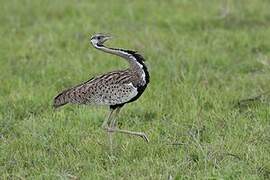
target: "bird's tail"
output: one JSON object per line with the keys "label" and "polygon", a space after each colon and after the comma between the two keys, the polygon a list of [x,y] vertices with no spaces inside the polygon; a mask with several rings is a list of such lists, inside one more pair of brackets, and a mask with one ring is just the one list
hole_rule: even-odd
{"label": "bird's tail", "polygon": [[65,91],[64,91],[59,94],[54,98],[53,107],[56,108],[60,107],[68,103],[69,102],[68,99],[69,99],[68,96],[68,90],[67,90]]}

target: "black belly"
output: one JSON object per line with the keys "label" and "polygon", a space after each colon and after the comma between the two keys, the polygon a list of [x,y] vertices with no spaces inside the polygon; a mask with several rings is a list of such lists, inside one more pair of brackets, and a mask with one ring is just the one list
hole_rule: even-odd
{"label": "black belly", "polygon": [[147,83],[146,85],[138,87],[137,88],[138,94],[130,100],[126,102],[119,104],[114,105],[110,105],[110,109],[115,110],[113,109],[120,108],[126,104],[137,100],[142,94],[146,88],[147,87]]}

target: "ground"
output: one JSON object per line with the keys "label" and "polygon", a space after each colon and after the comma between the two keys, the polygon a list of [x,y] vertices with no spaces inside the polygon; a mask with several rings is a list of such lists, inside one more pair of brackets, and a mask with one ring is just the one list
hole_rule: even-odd
{"label": "ground", "polygon": [[[266,0],[203,0],[137,1],[117,0],[113,1],[85,0],[70,1],[62,0],[55,1],[1,0],[0,15],[0,150],[0,179],[166,179],[170,176],[174,179],[270,179],[270,111],[269,107],[270,75],[270,2]],[[126,68],[128,63],[118,58],[98,51],[89,45],[89,36],[98,32],[108,33],[115,37],[107,45],[109,46],[137,50],[146,57],[151,77],[151,83],[139,100],[124,107],[118,120],[118,125],[125,129],[143,131],[148,134],[150,140],[148,144],[141,139],[118,134],[114,136],[114,152],[110,153],[107,134],[101,129],[101,125],[108,112],[108,108],[84,106],[68,105],[55,111],[52,107],[53,97],[62,90],[87,80],[92,77],[112,70]]]}

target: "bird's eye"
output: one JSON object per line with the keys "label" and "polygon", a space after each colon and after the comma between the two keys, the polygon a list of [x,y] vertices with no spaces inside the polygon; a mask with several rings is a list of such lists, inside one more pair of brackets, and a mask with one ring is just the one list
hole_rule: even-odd
{"label": "bird's eye", "polygon": [[99,36],[96,38],[99,40],[102,38]]}

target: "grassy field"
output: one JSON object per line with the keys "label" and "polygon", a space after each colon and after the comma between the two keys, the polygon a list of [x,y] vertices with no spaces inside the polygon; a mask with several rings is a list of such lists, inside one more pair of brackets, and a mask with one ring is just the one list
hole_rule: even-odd
{"label": "grassy field", "polygon": [[[228,0],[228,4],[218,0],[197,0],[147,1],[139,0],[133,1],[123,0],[105,1],[61,0],[55,1],[43,0],[1,0],[0,17],[0,179],[166,179],[170,176],[175,179],[270,179],[270,97],[268,93],[270,86],[270,2],[266,0]],[[96,107],[68,105],[56,111],[51,107],[53,98],[60,91],[84,81],[96,75],[113,70],[127,67],[126,61],[100,52],[89,46],[89,36],[97,32],[111,33],[115,38],[108,43],[109,46],[138,50],[146,57],[152,80],[148,88],[139,100],[126,106],[122,110],[118,121],[121,128],[146,132],[150,139],[149,145],[140,139],[119,134],[114,136],[115,145],[113,155],[109,151],[107,134],[101,129],[101,125],[109,109]],[[249,102],[240,100],[259,96]]]}

